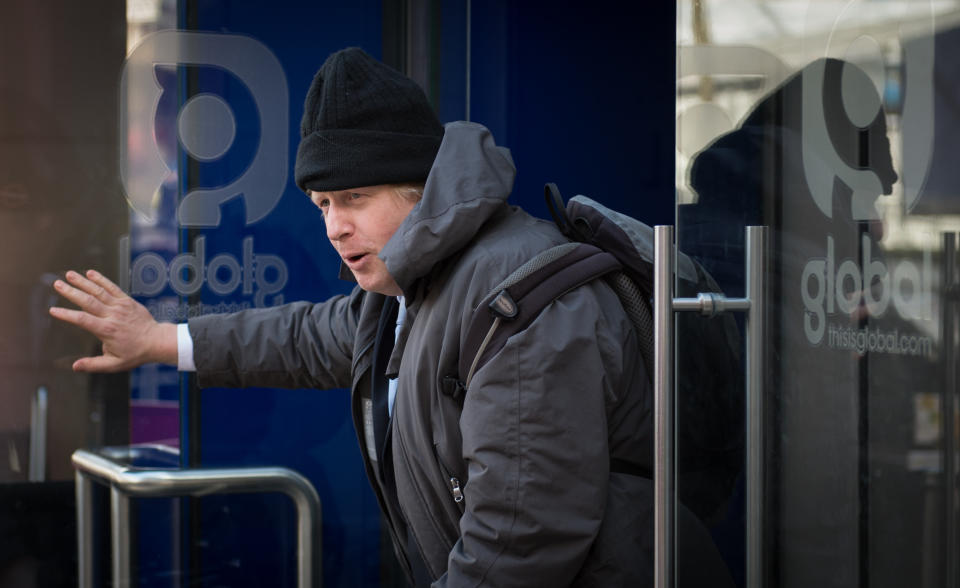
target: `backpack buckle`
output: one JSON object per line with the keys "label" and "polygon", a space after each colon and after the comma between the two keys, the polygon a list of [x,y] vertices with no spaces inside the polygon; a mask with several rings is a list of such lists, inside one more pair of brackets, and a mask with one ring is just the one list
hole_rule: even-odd
{"label": "backpack buckle", "polygon": [[518,305],[510,295],[508,291],[504,288],[488,305],[489,310],[495,315],[505,320],[510,320],[516,317],[519,311]]}

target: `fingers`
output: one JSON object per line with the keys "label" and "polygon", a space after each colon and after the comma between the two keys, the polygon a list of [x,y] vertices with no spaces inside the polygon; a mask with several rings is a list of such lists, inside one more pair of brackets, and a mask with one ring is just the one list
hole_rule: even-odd
{"label": "fingers", "polygon": [[101,317],[109,311],[106,307],[128,298],[125,292],[113,282],[95,270],[87,270],[86,277],[74,271],[68,271],[65,276],[66,280],[57,280],[54,284],[55,289],[67,299],[88,312]]}
{"label": "fingers", "polygon": [[[71,302],[75,304],[84,310],[96,316],[102,316],[105,312],[105,305],[103,301],[88,291],[85,287],[95,287],[102,291],[102,289],[90,283],[74,272],[68,272],[67,277],[80,287],[74,287],[61,280],[54,281],[54,287],[58,293]],[[78,278],[87,284],[76,282]]]}
{"label": "fingers", "polygon": [[109,282],[106,278],[92,270],[88,270],[86,277],[74,271],[67,271],[66,278],[72,285],[93,297],[103,303],[109,303],[112,297],[106,289],[96,281],[89,279],[96,275],[99,280]]}
{"label": "fingers", "polygon": [[100,286],[108,294],[114,297],[125,297],[126,293],[118,286],[110,280],[95,270],[88,270],[86,273],[88,279]]}
{"label": "fingers", "polygon": [[103,356],[87,357],[78,359],[72,364],[72,369],[77,372],[88,372],[111,373],[125,370],[128,367],[117,357]]}
{"label": "fingers", "polygon": [[118,286],[98,272],[89,269],[85,276],[73,271],[67,272],[64,280],[55,280],[54,289],[67,300],[80,308],[51,307],[48,312],[55,318],[82,328],[97,337],[103,343],[103,355],[79,358],[73,364],[73,370],[81,372],[113,372],[124,371],[145,362],[150,348],[149,330],[157,323],[145,308],[123,292]]}
{"label": "fingers", "polygon": [[99,319],[88,312],[58,307],[51,307],[48,312],[54,317],[65,322],[78,326],[96,334],[98,330]]}
{"label": "fingers", "polygon": [[[125,370],[129,367],[119,358],[111,355],[102,355],[93,357],[84,357],[76,360],[72,365],[73,370],[79,372],[116,372]],[[101,320],[85,312],[57,307],[52,307],[48,310],[52,316],[85,329],[99,337],[97,326]]]}

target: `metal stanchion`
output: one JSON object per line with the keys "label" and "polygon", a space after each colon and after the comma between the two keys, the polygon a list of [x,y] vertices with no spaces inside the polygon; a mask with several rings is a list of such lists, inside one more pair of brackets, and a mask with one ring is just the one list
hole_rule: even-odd
{"label": "metal stanchion", "polygon": [[131,497],[173,497],[217,494],[278,492],[287,495],[295,504],[297,516],[297,548],[298,588],[317,588],[322,585],[321,562],[321,509],[319,497],[310,482],[297,472],[284,468],[237,468],[174,470],[133,468],[121,463],[121,456],[128,456],[135,447],[96,453],[80,450],[73,452],[72,461],[76,469],[80,584],[81,588],[91,588],[93,583],[92,522],[91,479],[110,485],[111,493],[111,519],[114,586],[129,586],[131,581],[131,527],[129,502]]}

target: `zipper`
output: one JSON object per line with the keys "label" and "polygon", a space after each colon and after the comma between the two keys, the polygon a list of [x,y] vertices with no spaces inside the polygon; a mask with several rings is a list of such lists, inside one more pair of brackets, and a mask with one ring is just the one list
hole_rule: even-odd
{"label": "zipper", "polygon": [[463,493],[460,484],[460,480],[455,477],[450,477],[449,481],[451,488],[451,493],[453,497],[455,502],[459,505],[464,499]]}
{"label": "zipper", "polygon": [[[416,500],[419,504],[424,517],[433,529],[433,537],[427,537],[434,541],[438,541],[445,546],[445,553],[451,550],[456,540],[455,536],[451,537],[444,530],[444,523],[440,519],[444,517],[428,507],[424,499],[429,494],[421,488],[420,480],[415,476],[407,459],[409,455],[403,436],[395,428],[393,440],[398,444],[401,455],[400,463],[395,462],[395,468],[401,464],[405,470],[414,489],[411,500]],[[429,555],[423,551],[422,537],[414,525],[408,524],[408,532],[419,550],[429,573],[435,574],[427,559]],[[451,531],[455,534],[457,530],[457,521],[446,520]],[[402,515],[409,521],[409,515],[401,502],[400,509]]]}
{"label": "zipper", "polygon": [[465,512],[464,495],[460,478],[455,475],[453,469],[448,467],[440,455],[438,446],[435,443],[434,449],[436,460],[442,475],[446,478],[447,482],[448,490],[453,498],[461,513]]}

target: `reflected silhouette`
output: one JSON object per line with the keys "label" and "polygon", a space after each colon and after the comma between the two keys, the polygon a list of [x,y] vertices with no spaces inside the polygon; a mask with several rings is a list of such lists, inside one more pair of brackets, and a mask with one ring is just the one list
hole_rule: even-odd
{"label": "reflected silhouette", "polygon": [[[909,500],[925,483],[905,466],[912,443],[913,394],[939,388],[931,346],[910,347],[912,342],[931,343],[920,324],[933,318],[930,256],[887,251],[881,242],[883,227],[874,208],[898,180],[891,153],[886,114],[872,80],[854,64],[832,58],[811,62],[762,99],[734,130],[716,139],[693,159],[689,177],[697,202],[678,207],[679,247],[702,263],[728,295],[743,295],[744,227],[751,225],[771,226],[765,436],[765,542],[769,585],[828,586],[850,586],[884,568],[884,559],[896,560],[907,538],[922,543],[921,522],[902,524],[902,520],[922,521],[923,501]],[[891,578],[918,578],[920,572],[911,563]],[[680,345],[691,344],[696,334],[679,332]]]}
{"label": "reflected silhouette", "polygon": [[[726,293],[740,295],[743,287],[743,227],[766,224],[778,229],[774,244],[778,254],[785,247],[799,247],[798,243],[782,244],[783,238],[814,240],[813,246],[822,249],[821,239],[827,222],[835,233],[858,231],[858,225],[852,214],[851,189],[836,175],[836,171],[820,162],[804,162],[803,80],[810,81],[810,71],[823,71],[822,117],[830,145],[818,145],[808,151],[808,156],[823,148],[833,149],[840,161],[850,169],[873,172],[883,190],[875,196],[890,194],[897,177],[892,161],[884,113],[880,109],[865,128],[856,127],[845,112],[843,93],[852,94],[850,100],[862,100],[861,96],[877,94],[872,82],[856,65],[835,59],[822,59],[809,64],[760,101],[735,130],[717,139],[694,157],[690,169],[690,183],[698,198],[696,203],[679,207],[678,221],[681,226],[682,249],[700,260]],[[825,217],[812,196],[808,181],[812,175],[820,185],[826,179],[832,180],[832,218]],[[855,240],[851,251],[850,246],[836,252],[839,257],[857,253]],[[877,225],[869,227],[875,240],[880,237]],[[808,175],[808,168],[818,172]]]}

